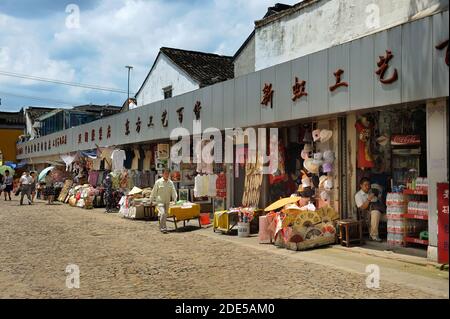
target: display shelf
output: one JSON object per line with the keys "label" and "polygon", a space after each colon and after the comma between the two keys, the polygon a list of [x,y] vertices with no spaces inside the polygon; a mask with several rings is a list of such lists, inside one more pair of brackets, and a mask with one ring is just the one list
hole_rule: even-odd
{"label": "display shelf", "polygon": [[409,214],[404,214],[403,217],[407,219],[413,219],[424,220],[428,220],[428,215]]}
{"label": "display shelf", "polygon": [[406,243],[412,243],[424,245],[428,245],[429,243],[429,241],[427,240],[422,240],[418,238],[410,237],[405,237],[405,239],[404,239]]}
{"label": "display shelf", "polygon": [[403,192],[403,194],[408,195],[420,195],[427,196],[428,194],[429,193],[425,190],[418,190],[404,189]]}

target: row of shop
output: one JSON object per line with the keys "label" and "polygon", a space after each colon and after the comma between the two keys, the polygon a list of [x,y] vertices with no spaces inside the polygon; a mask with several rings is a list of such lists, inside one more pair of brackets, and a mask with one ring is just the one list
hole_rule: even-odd
{"label": "row of shop", "polygon": [[[216,148],[212,148],[210,161],[195,162],[199,158],[194,151],[188,162],[172,163],[170,154],[177,142],[169,140],[152,143],[131,144],[66,154],[41,160],[41,164],[32,164],[31,168],[38,171],[51,163],[55,166],[53,173],[58,201],[82,208],[105,208],[109,212],[118,212],[124,217],[134,219],[151,219],[157,216],[150,202],[151,189],[163,169],[169,168],[178,194],[178,202],[171,207],[174,221],[184,221],[204,217],[201,222],[206,223],[211,220],[214,231],[237,232],[241,224],[247,222],[252,233],[259,232],[261,243],[270,242],[287,247],[310,247],[306,241],[314,239],[311,243],[334,244],[337,220],[358,217],[354,199],[361,177],[369,178],[372,189],[377,189],[380,200],[387,205],[387,223],[379,228],[387,247],[410,246],[427,248],[430,244],[430,215],[428,199],[428,170],[427,105],[423,103],[408,106],[393,106],[336,117],[285,123],[277,126],[278,138],[268,135],[266,143],[278,152],[277,163],[248,162],[252,144],[234,142],[233,149],[234,164],[215,163]],[[411,203],[426,203],[420,213],[411,211]],[[284,197],[286,201],[272,209],[264,209]],[[271,168],[272,174],[263,174],[263,167]],[[202,140],[202,145],[205,149],[212,140]],[[393,194],[402,195],[401,200],[392,200]],[[441,107],[445,110],[448,106],[447,99]],[[104,184],[109,174],[110,184]],[[240,164],[242,158],[247,160]]]}
{"label": "row of shop", "polygon": [[[448,214],[441,214],[448,205],[448,190],[442,194],[438,191],[448,186],[448,68],[444,52],[435,46],[448,38],[448,11],[437,14],[253,73],[175,97],[18,145],[18,158],[29,161],[32,167],[41,162],[50,164],[56,158],[71,170],[82,170],[76,186],[90,185],[85,195],[102,188],[105,170],[113,170],[113,192],[117,192],[120,205],[129,208],[132,204],[120,198],[138,186],[137,210],[147,213],[144,192],[148,191],[163,168],[170,168],[180,201],[174,211],[184,205],[202,213],[210,213],[216,230],[231,228],[227,213],[232,212],[239,217],[252,213],[266,216],[266,224],[260,228],[255,219],[253,228],[283,230],[287,242],[323,237],[334,229],[336,220],[359,217],[354,195],[359,191],[359,182],[364,176],[370,180],[370,188],[386,206],[387,222],[380,228],[382,236],[389,246],[420,246],[429,259],[438,260],[439,251],[448,250]],[[251,138],[227,140],[227,128],[255,128],[255,133],[268,148],[276,149],[278,156],[268,163],[256,156],[256,161],[241,163],[240,158],[255,158]],[[188,153],[180,163],[175,163],[172,152],[179,144],[182,134],[189,140]],[[213,142],[232,147],[231,155],[218,146],[198,163],[198,151]],[[294,206],[280,207],[274,211],[263,210],[281,198],[291,198],[292,194],[299,197]],[[203,142],[196,144],[196,137],[202,130],[196,130],[199,122],[205,128],[216,127],[215,133],[203,134]],[[297,218],[287,224],[279,223],[286,215],[280,215],[279,209],[284,209]],[[69,161],[77,152],[83,164]],[[174,116],[181,106],[185,107],[184,117]],[[438,207],[441,198],[447,195],[445,208]],[[430,41],[419,43],[410,34]],[[400,194],[403,198],[396,203],[390,199]],[[72,196],[83,198],[73,190]],[[339,77],[332,76],[339,69]],[[270,174],[263,173],[268,166]]]}

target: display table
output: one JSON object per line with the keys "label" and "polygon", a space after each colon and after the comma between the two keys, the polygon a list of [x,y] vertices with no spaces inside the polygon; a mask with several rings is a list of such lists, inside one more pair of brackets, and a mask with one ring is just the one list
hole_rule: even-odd
{"label": "display table", "polygon": [[182,221],[183,221],[183,227],[187,226],[186,225],[186,221],[188,221],[194,219],[198,219],[200,229],[201,228],[200,215],[200,205],[196,204],[191,204],[193,205],[189,208],[185,208],[181,206],[170,206],[168,215],[167,220],[174,223],[175,227],[176,230],[177,228],[177,222]]}
{"label": "display table", "polygon": [[213,231],[219,230],[227,234],[231,232],[238,223],[239,219],[238,212],[236,211],[218,211],[214,213],[213,227]]}

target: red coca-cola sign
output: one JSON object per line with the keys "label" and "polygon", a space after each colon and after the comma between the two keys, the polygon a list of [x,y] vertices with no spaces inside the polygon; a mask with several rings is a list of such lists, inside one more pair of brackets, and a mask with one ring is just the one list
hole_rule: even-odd
{"label": "red coca-cola sign", "polygon": [[418,135],[395,135],[391,136],[391,145],[420,145],[420,136]]}

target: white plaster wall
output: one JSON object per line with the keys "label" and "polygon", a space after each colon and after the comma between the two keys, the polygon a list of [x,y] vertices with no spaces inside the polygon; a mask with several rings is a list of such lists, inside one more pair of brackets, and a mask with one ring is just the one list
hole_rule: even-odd
{"label": "white plaster wall", "polygon": [[160,54],[156,62],[155,66],[147,80],[144,84],[144,86],[136,97],[138,106],[140,106],[164,99],[164,93],[163,88],[170,86],[172,86],[172,96],[174,96],[199,89],[199,84],[193,80],[183,71],[167,58],[164,54]]}
{"label": "white plaster wall", "polygon": [[[255,67],[256,71],[325,49],[337,45],[359,38],[363,36],[401,24],[415,18],[426,16],[448,7],[449,0],[322,0],[312,4],[292,14],[279,19],[271,23],[256,28],[255,43]],[[379,17],[379,23],[376,27],[375,17]]]}
{"label": "white plaster wall", "polygon": [[235,77],[237,77],[254,72],[255,72],[255,37],[253,36],[251,40],[248,42],[246,47],[242,51],[239,56],[235,59],[234,64],[234,71]]}
{"label": "white plaster wall", "polygon": [[448,166],[447,149],[448,145],[447,124],[448,111],[447,107],[447,103],[445,99],[442,100],[429,102],[427,104],[427,171],[429,187],[428,193],[429,213],[428,227],[429,233],[429,241],[428,258],[433,260],[437,259],[437,251],[432,247],[437,247],[438,235],[437,237],[438,222],[437,199],[437,183],[448,183],[447,178],[448,174],[447,170]]}

